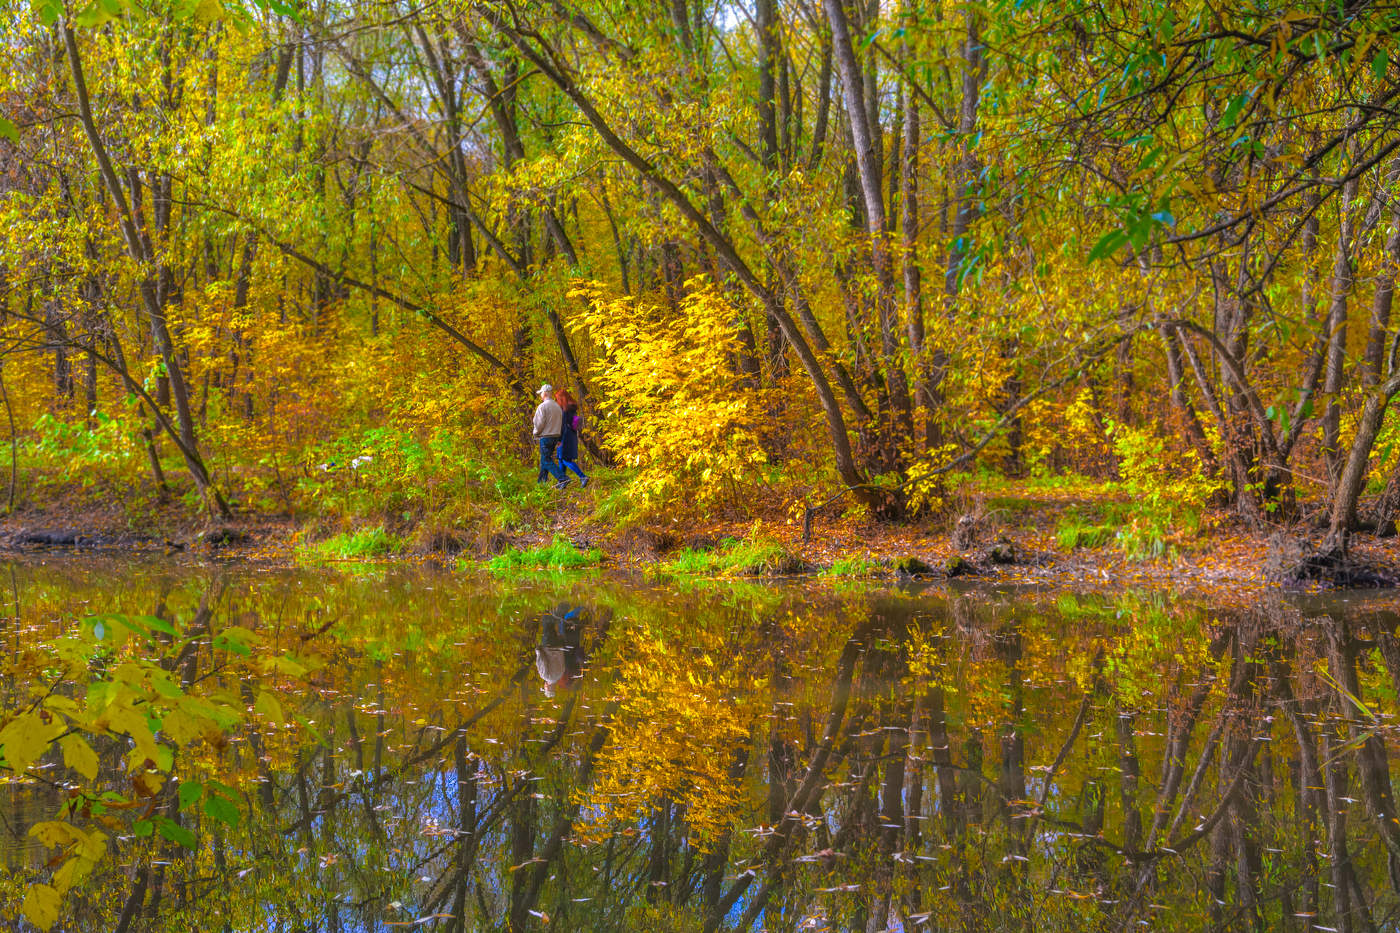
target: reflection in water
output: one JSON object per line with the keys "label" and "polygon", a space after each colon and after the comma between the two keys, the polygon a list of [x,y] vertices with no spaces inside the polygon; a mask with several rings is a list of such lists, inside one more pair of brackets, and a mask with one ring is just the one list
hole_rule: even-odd
{"label": "reflection in water", "polygon": [[582,641],[583,626],[587,620],[586,607],[572,605],[566,602],[558,604],[540,616],[540,642],[535,651],[537,672],[544,683],[544,692],[552,698],[558,688],[570,686],[582,677],[585,658]]}
{"label": "reflection in water", "polygon": [[[695,930],[1394,929],[1400,900],[1400,834],[1391,763],[1400,662],[1394,609],[1383,603],[1269,605],[1229,612],[1187,607],[1157,594],[1110,596],[1031,591],[885,592],[749,587],[673,591],[590,581],[588,589],[489,585],[397,569],[360,577],[321,573],[161,572],[143,566],[17,565],[15,639],[54,631],[93,608],[159,616],[210,636],[179,661],[184,683],[267,713],[257,691],[276,689],[285,722],[262,715],[194,751],[180,767],[237,788],[245,816],[233,827],[185,811],[195,848],[127,835],[64,904],[72,929],[381,930],[417,924],[434,929]],[[42,779],[7,787],[5,831],[13,844],[0,903],[14,917],[24,884],[51,871],[27,827],[54,814],[66,797],[57,756]],[[253,659],[258,676],[234,675],[215,645],[232,624],[259,633],[266,657],[297,656],[306,673]],[[122,774],[125,736],[98,750],[106,781]],[[14,700],[27,688],[10,677],[2,686]],[[179,809],[172,794],[148,804]]]}

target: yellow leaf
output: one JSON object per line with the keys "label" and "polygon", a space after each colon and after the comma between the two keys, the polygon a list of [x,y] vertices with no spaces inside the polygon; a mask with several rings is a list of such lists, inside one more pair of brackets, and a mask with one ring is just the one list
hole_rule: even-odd
{"label": "yellow leaf", "polygon": [[58,710],[68,713],[76,713],[79,708],[78,703],[71,698],[55,694],[47,698],[44,702],[44,706],[51,710]]}
{"label": "yellow leaf", "polygon": [[89,780],[95,780],[98,770],[99,763],[98,756],[85,739],[75,734],[70,734],[60,739],[60,744],[63,750],[65,765]]}
{"label": "yellow leaf", "polygon": [[52,848],[66,847],[70,844],[83,841],[85,837],[83,833],[71,824],[60,821],[46,821],[36,823],[30,828],[29,833],[47,847]]}
{"label": "yellow leaf", "polygon": [[163,733],[179,746],[183,747],[202,735],[204,731],[194,717],[180,708],[176,708],[167,713],[163,718],[161,726]]}
{"label": "yellow leaf", "polygon": [[147,760],[159,761],[161,757],[158,746],[144,714],[129,706],[115,706],[103,715],[111,731],[128,734],[136,745],[131,760],[132,767],[138,766]]}
{"label": "yellow leaf", "polygon": [[254,707],[255,711],[274,724],[279,725],[284,725],[286,720],[281,704],[270,691],[261,691],[258,696]]}
{"label": "yellow leaf", "polygon": [[65,728],[55,720],[46,723],[37,712],[29,712],[15,718],[0,731],[0,748],[9,767],[17,773],[27,770],[47,749],[50,743]]}
{"label": "yellow leaf", "polygon": [[48,931],[57,921],[59,912],[60,896],[57,890],[45,884],[35,884],[30,887],[22,905],[22,910],[29,920],[42,930]]}

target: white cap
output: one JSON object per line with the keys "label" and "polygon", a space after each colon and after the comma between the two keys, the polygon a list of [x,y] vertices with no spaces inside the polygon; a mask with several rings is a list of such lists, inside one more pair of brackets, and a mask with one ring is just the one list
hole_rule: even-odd
{"label": "white cap", "polygon": [[544,383],[536,394],[543,395],[552,394],[554,390],[552,384]]}

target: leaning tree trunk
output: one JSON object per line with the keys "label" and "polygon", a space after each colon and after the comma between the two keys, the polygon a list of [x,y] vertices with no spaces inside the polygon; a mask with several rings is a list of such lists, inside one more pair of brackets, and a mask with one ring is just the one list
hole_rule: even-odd
{"label": "leaning tree trunk", "polygon": [[[138,290],[149,321],[155,346],[169,375],[180,427],[172,435],[184,456],[186,467],[211,513],[225,519],[232,517],[227,504],[213,485],[196,445],[183,372],[168,329],[164,312],[149,274],[141,274]],[[130,258],[148,269],[152,261],[108,153],[94,120],[88,91],[74,34],[66,20],[61,27],[72,76],[82,125],[100,169],[106,187],[115,205],[123,238]],[[163,419],[163,425],[169,428],[169,422]]]}
{"label": "leaning tree trunk", "polygon": [[1333,495],[1326,546],[1335,548],[1344,556],[1346,551],[1347,535],[1355,519],[1356,507],[1368,470],[1370,457],[1390,400],[1400,389],[1400,373],[1395,373],[1379,387],[1367,393],[1348,458],[1342,470]]}

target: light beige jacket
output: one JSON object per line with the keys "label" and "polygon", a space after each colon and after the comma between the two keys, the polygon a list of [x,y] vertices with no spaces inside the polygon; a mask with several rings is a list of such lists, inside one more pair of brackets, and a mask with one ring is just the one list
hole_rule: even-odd
{"label": "light beige jacket", "polygon": [[545,399],[536,409],[533,418],[533,436],[538,439],[548,437],[557,437],[562,434],[563,418],[563,410],[553,399]]}

